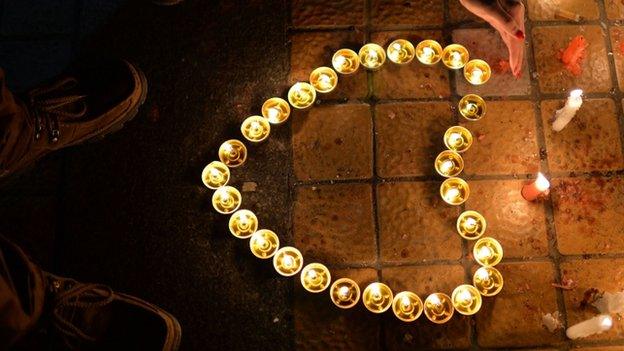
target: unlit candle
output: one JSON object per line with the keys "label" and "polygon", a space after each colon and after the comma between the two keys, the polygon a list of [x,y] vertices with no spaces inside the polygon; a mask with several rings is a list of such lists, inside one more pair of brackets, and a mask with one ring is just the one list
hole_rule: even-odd
{"label": "unlit candle", "polygon": [[555,112],[555,119],[552,125],[552,129],[556,132],[560,131],[570,122],[582,105],[583,101],[582,98],[583,90],[577,89],[571,92],[563,108],[560,109]]}

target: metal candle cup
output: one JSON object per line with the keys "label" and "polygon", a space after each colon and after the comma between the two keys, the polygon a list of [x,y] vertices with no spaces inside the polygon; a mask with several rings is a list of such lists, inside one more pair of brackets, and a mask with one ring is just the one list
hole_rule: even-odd
{"label": "metal candle cup", "polygon": [[404,291],[399,293],[395,296],[392,304],[392,308],[395,316],[401,320],[406,322],[410,322],[414,321],[419,318],[423,310],[423,304],[421,299],[414,292]]}
{"label": "metal candle cup", "polygon": [[369,43],[362,46],[358,53],[361,64],[366,68],[370,70],[377,70],[382,66],[386,59],[386,54],[383,48],[378,45],[373,43]]}
{"label": "metal candle cup", "polygon": [[229,167],[233,168],[241,166],[246,160],[247,156],[247,150],[244,144],[240,141],[235,139],[231,139],[223,143],[220,147],[218,152],[219,158],[223,163]]}
{"label": "metal candle cup", "polygon": [[464,46],[457,44],[451,44],[446,46],[442,52],[442,60],[444,65],[451,69],[459,69],[465,66],[469,59],[469,55],[468,51]]}
{"label": "metal candle cup", "polygon": [[456,227],[459,234],[464,238],[468,240],[475,240],[482,236],[485,232],[487,225],[485,218],[479,213],[475,211],[468,210],[463,212],[458,218]]}
{"label": "metal candle cup", "polygon": [[252,211],[241,209],[232,214],[230,218],[228,223],[228,227],[232,235],[236,237],[241,239],[245,239],[251,237],[256,231],[258,227],[258,220],[256,216]]}
{"label": "metal candle cup", "polygon": [[393,62],[397,64],[406,64],[412,61],[415,55],[415,49],[412,43],[407,40],[403,39],[397,39],[391,43],[387,48],[387,57]]}
{"label": "metal candle cup", "polygon": [[304,109],[308,108],[313,105],[316,99],[316,91],[312,85],[306,82],[297,82],[289,89],[288,94],[288,100],[292,107],[299,109]]}
{"label": "metal candle cup", "polygon": [[276,97],[274,97],[269,99],[264,102],[261,109],[263,117],[267,119],[271,124],[280,124],[284,122],[289,118],[291,110],[289,104],[283,99]]}
{"label": "metal candle cup", "polygon": [[480,294],[478,290],[472,285],[465,284],[459,286],[453,291],[451,299],[456,311],[461,314],[466,315],[473,315],[479,311],[481,307],[482,303],[482,299]]}
{"label": "metal candle cup", "polygon": [[328,93],[334,90],[337,85],[338,81],[338,76],[336,72],[332,69],[328,67],[319,67],[312,71],[309,79],[312,86],[320,93]]}
{"label": "metal candle cup", "polygon": [[362,298],[363,303],[368,310],[374,313],[383,313],[391,307],[393,300],[393,294],[390,288],[386,284],[375,282],[370,284],[365,288],[363,293]]}
{"label": "metal candle cup", "polygon": [[436,158],[434,164],[436,170],[441,176],[446,177],[454,177],[460,174],[464,167],[464,163],[463,159],[460,154],[454,151],[449,150],[445,150],[440,153]]}
{"label": "metal candle cup", "polygon": [[287,246],[288,247],[283,247],[278,250],[273,257],[273,264],[275,269],[279,274],[287,277],[292,276],[296,274],[301,270],[303,263],[303,258],[301,252],[297,249],[293,247]]}
{"label": "metal candle cup", "polygon": [[346,75],[355,73],[359,69],[360,62],[358,54],[354,51],[350,49],[340,49],[333,55],[332,60],[332,66],[338,73]]}
{"label": "metal candle cup", "polygon": [[473,286],[478,290],[481,295],[486,296],[494,296],[498,294],[502,289],[504,284],[502,275],[496,268],[492,267],[480,267],[475,273],[473,277]]}
{"label": "metal candle cup", "polygon": [[203,169],[201,177],[203,182],[205,186],[211,189],[216,189],[227,184],[230,178],[230,172],[228,167],[223,163],[218,161],[214,161],[210,163]]}
{"label": "metal candle cup", "polygon": [[441,293],[435,293],[430,295],[425,299],[424,304],[424,311],[425,315],[428,319],[434,323],[438,324],[442,324],[450,320],[454,313],[454,307],[451,299],[448,295]]}
{"label": "metal candle cup", "polygon": [[267,259],[273,256],[279,248],[279,238],[272,230],[262,229],[255,232],[251,237],[249,243],[251,252],[257,257],[261,259]]}
{"label": "metal candle cup", "polygon": [[304,267],[301,273],[300,278],[302,286],[308,291],[314,293],[318,293],[323,291],[330,285],[331,279],[331,275],[328,269],[325,265],[318,263],[310,263]]}
{"label": "metal candle cup", "polygon": [[236,188],[229,186],[222,186],[217,189],[213,194],[212,199],[212,204],[216,211],[222,214],[229,214],[235,212],[240,206],[242,198],[240,192]]}
{"label": "metal candle cup", "polygon": [[445,180],[442,184],[440,188],[440,193],[443,200],[447,203],[451,205],[459,205],[463,203],[468,199],[470,192],[469,186],[464,180],[460,178],[456,178],[452,177]]}
{"label": "metal candle cup", "polygon": [[469,130],[463,127],[459,126],[453,126],[448,128],[444,135],[444,143],[448,149],[459,153],[463,153],[469,149],[473,142],[473,137]]}
{"label": "metal candle cup", "polygon": [[491,267],[497,265],[502,260],[503,256],[503,251],[502,247],[498,241],[490,237],[483,237],[476,242],[473,248],[473,255],[477,263],[483,266]]}
{"label": "metal candle cup", "polygon": [[476,121],[484,117],[486,113],[486,104],[484,100],[479,96],[475,94],[468,94],[463,97],[459,102],[458,106],[460,114],[465,118],[470,121]]}
{"label": "metal candle cup", "polygon": [[246,139],[252,142],[260,142],[264,140],[269,136],[270,132],[270,125],[269,120],[265,118],[260,116],[250,116],[244,120],[241,126],[241,132]]}
{"label": "metal candle cup", "polygon": [[436,40],[424,40],[419,43],[416,48],[416,56],[420,62],[426,65],[434,65],[438,63],[441,59],[443,50],[441,46]]}
{"label": "metal candle cup", "polygon": [[330,288],[330,296],[333,303],[338,307],[343,309],[347,309],[352,307],[356,305],[360,298],[360,291],[359,287],[356,282],[348,278],[340,278],[333,283]]}
{"label": "metal candle cup", "polygon": [[464,68],[464,76],[468,82],[474,85],[481,85],[485,83],[490,79],[491,75],[491,69],[488,63],[484,61],[479,59],[469,61]]}

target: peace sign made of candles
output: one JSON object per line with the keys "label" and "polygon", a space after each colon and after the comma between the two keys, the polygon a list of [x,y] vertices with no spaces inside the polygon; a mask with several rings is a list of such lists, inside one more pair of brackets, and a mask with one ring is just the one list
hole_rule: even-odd
{"label": "peace sign made of candles", "polygon": [[[481,266],[474,274],[472,284],[463,284],[454,289],[450,295],[440,292],[431,294],[423,300],[414,292],[404,291],[394,294],[389,286],[381,282],[372,282],[361,291],[354,279],[340,278],[331,283],[332,279],[329,269],[324,265],[317,262],[305,265],[300,250],[290,246],[280,247],[279,237],[271,230],[259,229],[258,218],[253,212],[241,208],[242,195],[236,188],[227,185],[230,179],[229,169],[243,165],[247,158],[247,148],[241,141],[233,139],[223,143],[218,150],[219,161],[212,161],[204,168],[201,178],[206,187],[214,190],[212,201],[214,209],[221,214],[230,215],[228,226],[231,234],[240,239],[248,239],[251,252],[260,259],[272,259],[275,270],[280,274],[287,277],[299,274],[302,286],[311,293],[319,293],[328,289],[331,300],[338,308],[347,309],[353,307],[361,300],[366,308],[373,313],[382,313],[391,308],[398,319],[408,322],[418,319],[423,312],[430,321],[441,324],[450,320],[455,311],[464,315],[472,315],[478,312],[482,304],[482,296],[493,296],[499,293],[503,286],[503,277],[495,267],[503,258],[503,250],[499,242],[493,238],[483,236],[486,230],[486,220],[480,213],[470,210],[460,213],[456,223],[457,233],[466,240],[476,241],[473,248],[473,258]],[[381,46],[371,43],[362,46],[358,53],[346,48],[338,50],[332,57],[332,67],[318,67],[312,71],[308,82],[297,82],[288,90],[287,101],[278,97],[273,97],[265,101],[261,109],[262,116],[250,116],[242,122],[241,131],[244,138],[253,143],[261,142],[269,136],[272,125],[284,123],[290,116],[291,106],[296,109],[307,109],[313,105],[318,94],[329,93],[337,87],[338,74],[347,75],[355,73],[361,65],[370,70],[378,70],[387,59],[400,65],[409,64],[415,56],[424,65],[435,65],[440,61],[450,69],[463,69],[464,77],[473,85],[485,84],[491,76],[491,69],[485,61],[477,59],[469,60],[468,50],[460,44],[452,44],[443,48],[435,40],[423,40],[415,47],[409,40],[397,39],[384,50]],[[449,205],[461,205],[468,199],[470,192],[468,183],[457,176],[463,171],[464,161],[461,154],[470,148],[474,138],[469,130],[461,126],[452,126],[444,133],[443,140],[447,148],[436,157],[434,167],[441,176],[446,178],[440,186],[440,196]],[[468,121],[480,120],[486,113],[486,103],[479,95],[467,94],[458,103],[460,114]]]}

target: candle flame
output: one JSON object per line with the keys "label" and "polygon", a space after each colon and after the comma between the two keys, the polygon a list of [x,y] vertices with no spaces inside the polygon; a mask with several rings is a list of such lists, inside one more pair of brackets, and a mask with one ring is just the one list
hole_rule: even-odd
{"label": "candle flame", "polygon": [[459,297],[462,302],[467,303],[471,303],[472,301],[472,294],[467,290],[462,290],[460,293]]}
{"label": "candle flame", "polygon": [[473,218],[471,217],[469,217],[466,219],[465,226],[469,228],[473,228],[477,225],[477,221]]}
{"label": "candle flame", "polygon": [[440,166],[442,173],[447,173],[454,167],[454,163],[450,160],[444,160]]}
{"label": "candle flame", "polygon": [[288,268],[292,266],[294,262],[293,258],[289,255],[286,255],[283,259],[283,265]]}
{"label": "candle flame", "polygon": [[233,150],[233,148],[231,144],[227,142],[223,144],[223,147],[226,153],[231,153]]}
{"label": "candle flame", "polygon": [[607,330],[611,328],[613,323],[612,318],[609,316],[605,316],[601,321],[601,326]]}
{"label": "candle flame", "polygon": [[307,277],[312,280],[315,280],[317,278],[317,274],[316,271],[313,270],[309,270],[307,273]]}
{"label": "candle flame", "polygon": [[245,215],[240,216],[239,223],[239,227],[247,227],[249,223],[249,219],[250,219],[248,215],[244,214]]}
{"label": "candle flame", "polygon": [[484,259],[489,258],[492,256],[492,251],[486,246],[482,246],[478,251],[478,259],[480,260]]}
{"label": "candle flame", "polygon": [[477,68],[476,68],[472,71],[471,76],[471,80],[474,82],[481,82],[483,74],[483,72],[481,69]]}
{"label": "candle flame", "polygon": [[425,58],[430,58],[434,56],[435,52],[432,48],[428,47],[424,47],[423,50],[423,54]]}
{"label": "candle flame", "polygon": [[461,134],[455,132],[450,134],[449,139],[451,145],[460,146],[463,141]]}
{"label": "candle flame", "polygon": [[479,279],[485,281],[489,280],[489,274],[487,270],[485,269],[480,269],[478,270],[477,270],[476,274]]}
{"label": "candle flame", "polygon": [[402,297],[401,301],[402,305],[406,308],[408,308],[410,307],[412,303],[410,298],[408,298],[410,297],[406,295]]}
{"label": "candle flame", "polygon": [[432,305],[439,306],[441,305],[441,301],[437,295],[435,294],[431,294],[428,299]]}
{"label": "candle flame", "polygon": [[452,201],[459,197],[460,193],[460,191],[456,188],[450,188],[446,193],[446,198],[448,201]]}
{"label": "candle flame", "polygon": [[343,298],[347,298],[349,293],[349,288],[347,286],[343,286],[339,288],[339,295]]}
{"label": "candle flame", "polygon": [[396,50],[400,50],[401,48],[401,44],[397,43],[396,42],[393,46],[394,49]]}
{"label": "candle flame", "polygon": [[450,54],[452,62],[454,63],[458,63],[461,62],[461,54],[459,52],[455,51]]}
{"label": "candle flame", "polygon": [[374,298],[379,298],[381,294],[381,292],[379,286],[377,284],[373,284],[371,288],[371,293]]}
{"label": "candle flame", "polygon": [[346,63],[347,59],[343,56],[340,56],[336,57],[336,64],[339,66],[344,66]]}
{"label": "candle flame", "polygon": [[331,84],[331,81],[329,76],[325,74],[321,74],[319,77],[319,80],[323,85],[328,86]]}
{"label": "candle flame", "polygon": [[268,116],[270,119],[274,119],[277,118],[280,112],[276,108],[272,107],[268,109]]}
{"label": "candle flame", "polygon": [[581,89],[575,89],[570,92],[570,97],[575,98],[581,97],[583,93],[583,90]]}
{"label": "candle flame", "polygon": [[540,171],[537,175],[537,177],[535,183],[536,188],[541,192],[546,191],[550,186],[550,182],[546,178]]}
{"label": "candle flame", "polygon": [[220,173],[217,169],[213,168],[212,168],[210,172],[213,179],[214,178],[220,178]]}

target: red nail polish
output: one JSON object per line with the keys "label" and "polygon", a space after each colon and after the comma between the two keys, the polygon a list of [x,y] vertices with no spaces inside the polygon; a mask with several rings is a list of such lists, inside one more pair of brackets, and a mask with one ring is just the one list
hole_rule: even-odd
{"label": "red nail polish", "polygon": [[519,30],[515,33],[515,34],[517,38],[523,40],[525,39],[525,35],[523,31]]}

